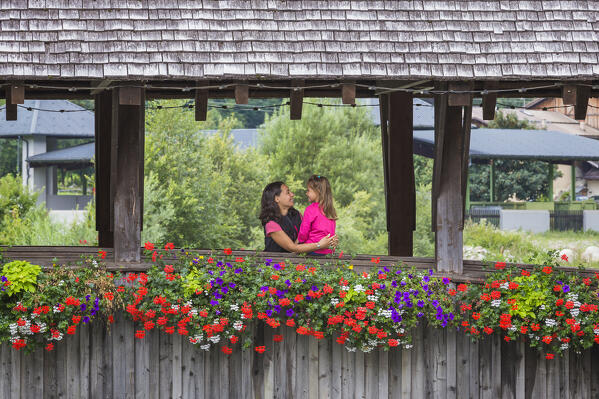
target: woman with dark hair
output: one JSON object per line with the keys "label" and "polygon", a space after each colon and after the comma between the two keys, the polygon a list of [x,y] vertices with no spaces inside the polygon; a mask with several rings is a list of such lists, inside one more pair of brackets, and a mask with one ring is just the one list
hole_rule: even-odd
{"label": "woman with dark hair", "polygon": [[284,183],[279,181],[268,184],[265,188],[262,196],[260,217],[265,233],[265,251],[270,252],[281,252],[310,253],[322,249],[332,247],[336,241],[336,236],[327,235],[315,243],[311,243],[297,244],[296,242],[302,219],[300,212],[293,208],[294,203],[293,199],[294,195]]}

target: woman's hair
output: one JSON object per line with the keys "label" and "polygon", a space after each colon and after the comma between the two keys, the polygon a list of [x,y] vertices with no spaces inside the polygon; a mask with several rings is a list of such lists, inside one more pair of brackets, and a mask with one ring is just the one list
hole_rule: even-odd
{"label": "woman's hair", "polygon": [[280,181],[270,183],[264,188],[261,201],[261,209],[259,217],[261,221],[264,227],[268,221],[274,220],[276,221],[281,217],[279,205],[275,201],[275,197],[281,194],[282,189],[281,189],[284,183]]}
{"label": "woman's hair", "polygon": [[327,178],[323,176],[319,175],[312,175],[308,180],[307,185],[318,194],[318,198],[319,206],[321,210],[328,219],[335,220],[337,219],[337,215],[334,207],[332,190],[329,182]]}

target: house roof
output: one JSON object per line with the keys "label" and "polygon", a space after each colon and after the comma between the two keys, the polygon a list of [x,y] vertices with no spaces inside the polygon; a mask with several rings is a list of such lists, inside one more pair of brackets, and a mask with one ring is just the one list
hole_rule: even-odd
{"label": "house roof", "polygon": [[[599,160],[599,141],[555,131],[539,130],[504,129],[471,129],[470,156],[471,160],[482,159],[525,159],[549,161],[554,163],[565,162],[570,162],[574,160]],[[414,153],[433,158],[434,150],[434,131],[420,131],[414,130]]]}
{"label": "house roof", "polygon": [[599,75],[599,2],[592,0],[560,1],[480,1],[390,1],[351,0],[347,1],[217,0],[72,0],[6,0],[0,6],[0,76],[39,79],[49,77],[103,79],[157,78],[162,79],[234,77],[238,78],[277,77],[410,79],[427,78],[445,79],[489,79],[493,80],[595,78]]}
{"label": "house roof", "polygon": [[[7,121],[5,115],[6,111],[3,106],[0,110],[0,138],[16,138],[20,136],[33,136],[37,135],[61,138],[94,138],[94,113],[66,100],[25,100],[24,104],[18,108],[18,119],[15,121]],[[58,111],[56,112],[36,111],[36,108],[41,109]],[[67,112],[58,112],[62,110]]]}
{"label": "house roof", "polygon": [[60,165],[65,166],[83,166],[87,167],[92,165],[91,160],[93,159],[95,150],[95,143],[84,144],[58,150],[51,151],[31,156],[27,158],[27,161],[31,167],[58,166]]}

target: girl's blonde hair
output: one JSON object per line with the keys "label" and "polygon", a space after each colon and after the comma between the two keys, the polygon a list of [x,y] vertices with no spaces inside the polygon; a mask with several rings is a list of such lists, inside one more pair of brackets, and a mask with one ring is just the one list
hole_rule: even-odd
{"label": "girl's blonde hair", "polygon": [[333,200],[333,196],[330,184],[327,178],[323,176],[319,175],[312,175],[308,180],[307,185],[318,194],[318,200],[320,208],[324,214],[328,219],[335,220],[337,219],[337,215],[334,207]]}

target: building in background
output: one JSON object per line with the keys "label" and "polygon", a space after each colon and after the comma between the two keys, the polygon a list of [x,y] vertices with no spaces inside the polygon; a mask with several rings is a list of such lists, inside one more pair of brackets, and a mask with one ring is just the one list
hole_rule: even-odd
{"label": "building in background", "polygon": [[[38,203],[45,203],[52,218],[69,222],[82,215],[83,210],[92,198],[91,193],[84,189],[82,193],[72,194],[58,191],[58,171],[79,171],[80,181],[84,182],[83,172],[92,166],[90,157],[82,161],[80,156],[81,149],[76,147],[71,150],[72,143],[94,140],[94,113],[66,100],[27,100],[19,109],[18,121],[7,121],[4,109],[0,110],[0,139],[19,140],[19,168],[23,181],[23,185],[38,193]],[[93,142],[91,146],[93,155]]]}

